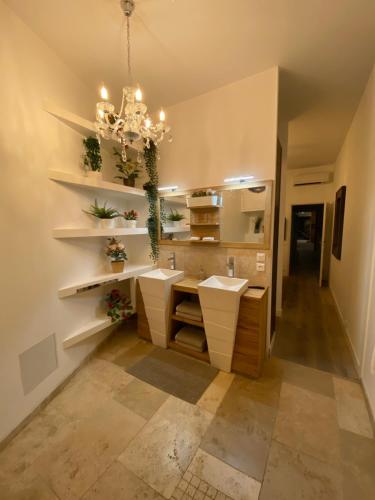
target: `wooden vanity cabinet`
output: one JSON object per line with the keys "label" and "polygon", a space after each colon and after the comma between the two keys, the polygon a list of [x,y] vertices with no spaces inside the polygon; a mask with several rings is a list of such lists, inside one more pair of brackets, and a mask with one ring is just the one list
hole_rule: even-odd
{"label": "wooden vanity cabinet", "polygon": [[[266,352],[267,308],[268,290],[250,290],[241,297],[234,349],[232,364],[232,371],[258,379],[261,374]],[[173,340],[174,335],[178,329],[180,319],[173,314],[175,307],[182,299],[185,293],[197,294],[197,286],[198,280],[185,279],[182,283],[178,283],[173,286],[172,293],[173,306],[170,321],[171,338],[168,346],[185,354],[193,356],[203,361],[209,362],[208,352],[200,353],[187,350],[176,344]],[[145,340],[152,341],[139,284],[137,280],[136,289],[137,313],[137,328],[138,336]],[[195,322],[189,322],[197,326],[204,326]]]}
{"label": "wooden vanity cabinet", "polygon": [[268,291],[249,290],[241,297],[237,327],[233,357],[232,362],[232,371],[257,378],[261,375],[266,352],[267,316],[267,307]]}

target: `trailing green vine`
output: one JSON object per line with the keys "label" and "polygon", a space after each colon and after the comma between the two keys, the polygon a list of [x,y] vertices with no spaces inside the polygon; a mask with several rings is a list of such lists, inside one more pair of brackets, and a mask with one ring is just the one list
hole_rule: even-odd
{"label": "trailing green vine", "polygon": [[155,263],[159,257],[159,245],[158,240],[159,236],[158,205],[158,181],[159,183],[157,167],[157,146],[151,140],[149,147],[144,146],[144,152],[145,166],[149,179],[149,181],[143,186],[146,191],[146,193],[149,205],[149,216],[147,220],[147,226],[150,239],[151,251],[150,256]]}

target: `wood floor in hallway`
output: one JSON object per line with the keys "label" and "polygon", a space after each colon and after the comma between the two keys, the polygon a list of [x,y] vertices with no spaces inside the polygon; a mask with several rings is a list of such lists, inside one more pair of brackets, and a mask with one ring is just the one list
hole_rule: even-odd
{"label": "wood floor in hallway", "polygon": [[358,378],[350,347],[337,312],[330,288],[319,288],[317,277],[309,273],[301,273],[287,277],[284,282],[283,309],[282,317],[278,318],[277,331],[273,352],[275,356],[307,366],[350,378]]}

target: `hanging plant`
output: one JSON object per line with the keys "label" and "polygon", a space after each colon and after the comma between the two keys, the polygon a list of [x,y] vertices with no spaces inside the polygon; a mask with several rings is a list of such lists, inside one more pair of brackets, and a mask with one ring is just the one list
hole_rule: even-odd
{"label": "hanging plant", "polygon": [[155,263],[159,257],[159,247],[158,240],[159,236],[158,225],[159,225],[158,218],[158,184],[157,159],[157,148],[154,142],[150,141],[149,147],[145,146],[144,149],[144,154],[145,166],[149,179],[149,181],[143,185],[145,190],[149,205],[149,215],[147,221],[147,226],[150,239],[151,251],[150,256]]}

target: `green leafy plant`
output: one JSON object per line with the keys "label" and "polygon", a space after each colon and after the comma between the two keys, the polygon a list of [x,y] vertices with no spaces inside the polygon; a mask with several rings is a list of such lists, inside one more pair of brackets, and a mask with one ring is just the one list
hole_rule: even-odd
{"label": "green leafy plant", "polygon": [[140,173],[142,169],[139,163],[133,161],[129,159],[124,161],[120,152],[114,147],[113,149],[114,151],[113,155],[117,158],[117,162],[115,165],[120,175],[114,177],[123,181],[124,185],[133,186],[134,188],[135,183],[135,179],[138,178]]}
{"label": "green leafy plant", "polygon": [[150,239],[151,251],[150,256],[155,263],[158,259],[159,255],[159,246],[158,242],[159,234],[158,207],[158,183],[157,160],[157,148],[153,141],[150,141],[149,149],[146,145],[144,151],[145,165],[149,180],[144,186],[149,205],[149,215],[146,223]]}
{"label": "green leafy plant", "polygon": [[167,216],[167,220],[172,221],[180,221],[186,218],[185,217],[182,213],[181,213],[176,210],[170,209],[170,213]]}
{"label": "green leafy plant", "polygon": [[215,191],[211,189],[206,189],[208,190],[202,190],[194,192],[191,196],[194,197],[214,196],[216,193]]}
{"label": "green leafy plant", "polygon": [[83,210],[86,214],[91,215],[97,218],[102,219],[112,219],[120,216],[120,215],[116,209],[109,207],[106,206],[107,202],[105,202],[103,207],[99,207],[97,203],[97,202],[96,198],[95,201],[94,205],[91,205],[89,211]]}
{"label": "green leafy plant", "polygon": [[130,299],[128,297],[121,295],[120,290],[114,289],[109,294],[105,296],[105,301],[108,307],[107,316],[109,316],[113,322],[117,321],[121,319],[126,320],[133,314],[133,310]]}
{"label": "green leafy plant", "polygon": [[102,168],[102,159],[100,149],[100,145],[98,139],[90,136],[90,137],[83,139],[83,142],[85,149],[84,159],[83,159],[85,167],[90,170],[100,172]]}
{"label": "green leafy plant", "polygon": [[106,255],[110,257],[112,260],[117,261],[123,261],[128,260],[124,245],[118,240],[116,238],[112,237],[113,238],[108,238],[109,243],[108,244],[105,251]]}
{"label": "green leafy plant", "polygon": [[133,209],[129,211],[125,211],[123,217],[126,220],[137,220],[139,216],[138,212],[137,212]]}

